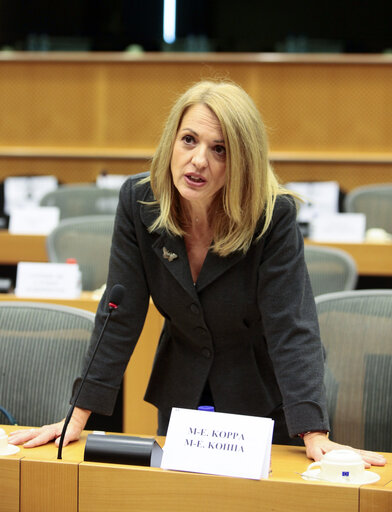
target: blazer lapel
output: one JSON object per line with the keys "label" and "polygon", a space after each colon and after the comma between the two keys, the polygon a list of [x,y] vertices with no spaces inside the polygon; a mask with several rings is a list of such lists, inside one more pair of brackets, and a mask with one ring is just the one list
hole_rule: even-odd
{"label": "blazer lapel", "polygon": [[209,251],[205,260],[198,279],[197,284],[197,290],[200,291],[206,287],[210,285],[223,274],[229,270],[233,266],[244,257],[243,253],[239,252],[233,253],[226,257],[221,257],[211,251]]}
{"label": "blazer lapel", "polygon": [[[150,235],[156,238],[152,245],[153,250],[166,268],[188,293],[193,297],[197,296],[190,269],[189,262],[183,238],[171,236],[164,232],[155,232]],[[203,289],[211,284],[245,256],[240,252],[234,253],[226,257],[221,257],[210,251],[209,251],[205,260],[197,281],[197,291],[199,292]],[[141,217],[144,223],[147,227],[151,225],[159,214],[155,208],[143,205],[141,209]]]}
{"label": "blazer lapel", "polygon": [[[197,297],[190,270],[189,263],[183,238],[171,236],[168,233],[156,231],[150,235],[153,241],[152,248],[162,263],[166,268],[179,283],[193,298]],[[148,227],[154,222],[158,214],[157,209],[142,204],[141,213],[141,217],[144,224]]]}

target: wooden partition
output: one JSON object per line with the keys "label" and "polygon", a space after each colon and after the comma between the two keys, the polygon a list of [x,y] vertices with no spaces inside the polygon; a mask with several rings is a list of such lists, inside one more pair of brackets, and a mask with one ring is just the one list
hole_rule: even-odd
{"label": "wooden partition", "polygon": [[150,53],[135,56],[124,53],[2,53],[0,57],[0,180],[9,175],[56,174],[62,182],[92,182],[101,171],[129,174],[146,170],[159,138],[165,118],[174,99],[190,84],[203,78],[229,78],[241,84],[254,99],[263,116],[269,132],[272,160],[282,181],[336,179],[344,189],[349,190],[361,184],[392,181],[392,152],[390,142],[392,130],[392,58],[387,55],[318,55],[215,53],[200,54]]}

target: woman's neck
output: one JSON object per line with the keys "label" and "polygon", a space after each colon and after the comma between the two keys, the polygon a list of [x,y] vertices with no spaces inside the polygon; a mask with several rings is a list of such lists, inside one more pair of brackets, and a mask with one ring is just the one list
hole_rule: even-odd
{"label": "woman's neck", "polygon": [[185,236],[184,238],[193,280],[195,282],[196,282],[213,239],[213,230],[210,221],[211,215],[211,211],[202,208],[188,207],[184,210],[183,208],[183,228],[185,232]]}

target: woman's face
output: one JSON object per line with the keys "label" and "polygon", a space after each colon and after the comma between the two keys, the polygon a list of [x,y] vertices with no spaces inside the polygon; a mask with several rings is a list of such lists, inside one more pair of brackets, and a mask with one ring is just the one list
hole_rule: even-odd
{"label": "woman's face", "polygon": [[196,104],[188,109],[184,115],[176,136],[171,161],[171,171],[174,185],[182,198],[196,205],[208,208],[217,192],[222,188],[225,182],[226,160],[226,151],[220,124],[216,116],[209,108],[202,104]]}

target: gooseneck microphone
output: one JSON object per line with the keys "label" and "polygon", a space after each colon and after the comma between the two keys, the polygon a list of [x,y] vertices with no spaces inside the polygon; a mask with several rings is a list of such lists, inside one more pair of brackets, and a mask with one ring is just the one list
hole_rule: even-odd
{"label": "gooseneck microphone", "polygon": [[78,390],[72,402],[64,423],[60,439],[57,459],[62,459],[62,450],[65,434],[79,396],[99,346],[109,320],[111,317],[112,312],[118,308],[123,298],[125,291],[124,285],[117,284],[112,287],[109,297],[108,305],[109,307],[109,313],[105,321],[85,371],[82,377]]}

